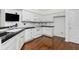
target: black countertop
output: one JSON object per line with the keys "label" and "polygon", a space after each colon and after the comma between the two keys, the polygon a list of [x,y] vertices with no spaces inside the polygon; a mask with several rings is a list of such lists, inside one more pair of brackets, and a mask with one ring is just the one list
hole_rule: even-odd
{"label": "black countertop", "polygon": [[46,26],[43,25],[39,27],[49,27],[47,28],[51,27],[51,28],[55,26]]}
{"label": "black countertop", "polygon": [[[4,33],[8,33],[8,34],[5,35],[1,37],[1,34],[0,37],[1,37],[1,43],[3,43],[8,40],[14,36],[27,29],[31,29],[36,27],[28,27],[21,30],[17,32],[9,32],[9,33],[8,32],[4,32]],[[4,34],[2,33],[2,34]]]}
{"label": "black countertop", "polygon": [[9,27],[9,26],[5,27],[0,27],[0,29],[10,28]]}

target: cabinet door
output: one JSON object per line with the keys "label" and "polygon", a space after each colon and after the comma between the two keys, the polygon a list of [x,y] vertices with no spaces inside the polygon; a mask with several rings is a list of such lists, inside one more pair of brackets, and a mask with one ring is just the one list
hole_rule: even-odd
{"label": "cabinet door", "polygon": [[39,27],[35,28],[32,30],[32,38],[36,38],[40,36],[41,36],[41,28]]}
{"label": "cabinet door", "polygon": [[32,29],[28,29],[26,30],[25,31],[25,42],[27,42],[31,40],[32,40]]}
{"label": "cabinet door", "polygon": [[18,50],[17,47],[17,42],[14,42],[15,44],[12,43],[12,45],[7,47],[5,50]]}
{"label": "cabinet door", "polygon": [[24,43],[25,39],[25,31],[22,32],[17,35],[17,49],[21,49],[23,45],[25,42]]}
{"label": "cabinet door", "polygon": [[44,35],[51,36],[52,38],[53,34],[53,28],[51,28],[43,27],[42,30],[42,34]]}
{"label": "cabinet door", "polygon": [[5,42],[1,45],[3,50],[16,50],[17,48],[17,41],[16,37],[14,37]]}

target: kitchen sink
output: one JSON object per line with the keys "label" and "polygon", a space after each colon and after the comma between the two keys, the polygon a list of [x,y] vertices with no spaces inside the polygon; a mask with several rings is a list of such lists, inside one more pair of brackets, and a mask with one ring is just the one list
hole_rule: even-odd
{"label": "kitchen sink", "polygon": [[0,36],[1,37],[6,35],[10,32],[4,32],[2,33],[1,31]]}

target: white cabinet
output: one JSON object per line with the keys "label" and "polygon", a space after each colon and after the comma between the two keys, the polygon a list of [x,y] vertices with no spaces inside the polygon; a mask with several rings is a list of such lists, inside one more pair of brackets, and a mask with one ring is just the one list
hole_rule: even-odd
{"label": "white cabinet", "polygon": [[46,35],[52,37],[53,35],[53,27],[42,27],[42,35]]}
{"label": "white cabinet", "polygon": [[17,49],[21,49],[23,45],[25,42],[25,30],[23,31],[17,35]]}
{"label": "white cabinet", "polygon": [[5,42],[2,44],[1,45],[2,50],[16,50],[21,49],[21,48],[24,43],[24,38],[25,40],[24,35],[24,31],[23,31],[19,33]]}
{"label": "white cabinet", "polygon": [[53,36],[53,28],[41,27],[35,27],[37,28],[27,29],[17,34],[13,37],[5,42],[1,45],[3,47],[0,47],[4,50],[17,50],[21,49],[21,48],[25,42],[28,42],[34,39],[35,38],[36,38],[42,35]]}
{"label": "white cabinet", "polygon": [[17,41],[16,37],[12,37],[12,38],[8,40],[1,45],[2,50],[16,50],[17,48]]}
{"label": "white cabinet", "polygon": [[25,30],[25,42],[28,42],[34,39],[35,38],[36,38],[42,35],[41,32],[42,34],[41,29],[40,27],[36,27],[38,28],[29,29]]}
{"label": "white cabinet", "polygon": [[32,31],[32,38],[36,38],[42,36],[42,35],[46,35],[52,37],[53,35],[53,27],[49,28],[50,27],[36,27],[38,28],[34,28]]}
{"label": "white cabinet", "polygon": [[31,40],[32,40],[32,29],[26,29],[25,32],[25,42],[27,42]]}
{"label": "white cabinet", "polygon": [[32,31],[32,38],[36,38],[42,35],[41,33],[42,33],[41,27],[36,27],[38,28],[34,28]]}

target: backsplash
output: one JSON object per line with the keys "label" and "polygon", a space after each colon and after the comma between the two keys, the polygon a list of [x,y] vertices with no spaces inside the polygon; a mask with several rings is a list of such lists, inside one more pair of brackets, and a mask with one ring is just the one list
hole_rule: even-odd
{"label": "backsplash", "polygon": [[28,27],[29,26],[43,26],[41,25],[46,26],[53,26],[55,24],[51,23],[40,23],[42,22],[36,23],[29,23],[31,22],[27,23],[29,22],[25,22],[21,25]]}

